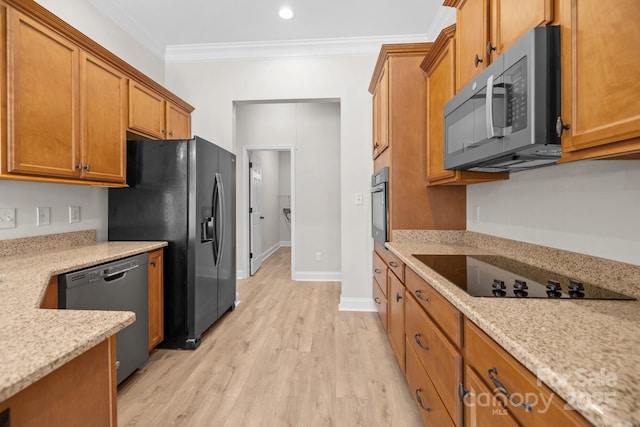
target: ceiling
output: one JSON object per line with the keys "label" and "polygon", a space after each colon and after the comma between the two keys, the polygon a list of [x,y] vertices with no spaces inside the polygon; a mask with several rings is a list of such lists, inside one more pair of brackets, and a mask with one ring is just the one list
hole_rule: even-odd
{"label": "ceiling", "polygon": [[[274,44],[314,43],[330,41],[334,44],[339,42],[352,43],[372,39],[392,42],[426,41],[433,40],[441,28],[455,20],[455,11],[442,6],[442,0],[88,0],[97,8],[152,51],[164,56],[167,50],[198,46],[238,46]],[[278,16],[279,8],[286,5],[294,11],[294,17],[286,22]]]}

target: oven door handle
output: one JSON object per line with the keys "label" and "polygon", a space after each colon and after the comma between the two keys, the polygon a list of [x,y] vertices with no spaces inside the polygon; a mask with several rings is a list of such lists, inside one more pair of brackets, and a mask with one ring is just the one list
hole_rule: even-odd
{"label": "oven door handle", "polygon": [[372,188],[371,191],[372,195],[374,193],[384,192],[384,188]]}

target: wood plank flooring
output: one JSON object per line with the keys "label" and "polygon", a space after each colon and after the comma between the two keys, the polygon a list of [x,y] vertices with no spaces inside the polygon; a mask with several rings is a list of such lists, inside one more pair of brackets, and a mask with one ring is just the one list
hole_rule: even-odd
{"label": "wood plank flooring", "polygon": [[120,426],[346,426],[421,426],[422,422],[404,377],[396,362],[377,313],[337,312],[341,285],[337,282],[294,282],[290,280],[290,248],[282,248],[268,258],[255,276],[237,282],[241,302],[234,312],[228,313],[206,332],[198,350],[155,350],[146,366],[123,383],[118,389],[118,420]]}

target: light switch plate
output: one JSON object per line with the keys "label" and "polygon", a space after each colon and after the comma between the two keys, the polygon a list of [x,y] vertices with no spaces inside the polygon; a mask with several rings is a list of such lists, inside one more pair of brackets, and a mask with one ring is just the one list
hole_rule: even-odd
{"label": "light switch plate", "polygon": [[38,207],[37,210],[37,224],[38,226],[49,225],[51,220],[50,215],[50,207]]}
{"label": "light switch plate", "polygon": [[69,209],[69,223],[76,223],[80,222],[80,207],[78,206],[70,206]]}
{"label": "light switch plate", "polygon": [[0,229],[16,228],[16,208],[0,208]]}

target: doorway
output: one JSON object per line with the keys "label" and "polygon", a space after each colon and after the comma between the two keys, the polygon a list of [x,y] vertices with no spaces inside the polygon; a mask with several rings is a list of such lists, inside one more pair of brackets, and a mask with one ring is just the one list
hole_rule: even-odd
{"label": "doorway", "polygon": [[[294,276],[295,254],[295,190],[295,163],[293,146],[243,146],[242,151],[242,173],[245,178],[244,205],[245,224],[249,224],[245,240],[248,255],[244,261],[247,276],[252,276],[258,272],[264,259],[283,246],[291,246],[291,280]],[[281,179],[273,180],[274,174],[280,174]]]}

